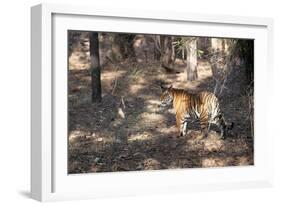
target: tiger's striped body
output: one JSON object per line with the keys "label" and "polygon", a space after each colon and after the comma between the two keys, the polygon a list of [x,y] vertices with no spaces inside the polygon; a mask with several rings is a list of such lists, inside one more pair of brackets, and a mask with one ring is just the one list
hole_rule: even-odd
{"label": "tiger's striped body", "polygon": [[161,105],[164,106],[169,105],[173,105],[176,115],[176,124],[179,130],[179,136],[186,135],[187,131],[187,125],[190,120],[195,120],[199,119],[201,128],[206,134],[209,130],[211,124],[217,125],[220,129],[222,138],[224,137],[226,130],[231,128],[233,126],[226,123],[221,112],[218,99],[213,93],[209,92],[203,92],[195,94],[187,93],[189,92],[179,89],[175,89],[170,87],[170,88],[164,90],[161,96]]}

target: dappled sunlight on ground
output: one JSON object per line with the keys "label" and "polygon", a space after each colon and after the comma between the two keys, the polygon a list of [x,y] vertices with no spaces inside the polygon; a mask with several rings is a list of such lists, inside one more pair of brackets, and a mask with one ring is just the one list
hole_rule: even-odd
{"label": "dappled sunlight on ground", "polygon": [[156,129],[160,134],[165,135],[171,137],[176,137],[177,135],[178,130],[177,130],[176,126],[166,127],[166,125],[164,124],[159,124],[159,125]]}
{"label": "dappled sunlight on ground", "polygon": [[142,113],[140,116],[140,118],[141,118],[139,123],[142,124],[147,125],[151,124],[150,125],[161,123],[164,119],[165,121],[165,117],[161,114],[162,115],[158,114],[145,112],[146,113]]}
{"label": "dappled sunlight on ground", "polygon": [[224,155],[219,156],[209,157],[204,157],[202,160],[202,167],[217,167],[232,166],[236,165],[239,166],[243,166],[252,165],[251,161],[249,157],[244,155],[242,156],[233,156],[229,154],[230,155],[222,156]]}
{"label": "dappled sunlight on ground", "polygon": [[161,102],[159,97],[159,100],[151,99],[146,100],[145,102],[145,106],[146,110],[152,113],[155,113],[160,111],[159,106]]}
{"label": "dappled sunlight on ground", "polygon": [[128,136],[128,141],[131,142],[129,141],[134,141],[139,140],[137,141],[142,140],[140,141],[151,139],[152,135],[147,132],[142,132],[144,133],[138,133],[130,134],[132,135]]}
{"label": "dappled sunlight on ground", "polygon": [[221,138],[219,134],[213,131],[211,131],[210,133],[209,131],[208,137],[203,139],[202,141],[204,145],[204,150],[211,152],[216,151],[224,151],[224,140],[222,139]]}
{"label": "dappled sunlight on ground", "polygon": [[131,85],[129,89],[129,92],[132,94],[136,94],[137,92],[145,87],[145,85],[139,84],[137,85]]}
{"label": "dappled sunlight on ground", "polygon": [[216,132],[212,131],[209,132],[208,136],[204,138],[203,133],[199,131],[190,131],[188,134],[189,137],[186,142],[187,144],[186,146],[187,150],[191,151],[195,151],[199,150],[211,152],[219,151],[223,151],[224,147],[224,142],[221,138]]}
{"label": "dappled sunlight on ground", "polygon": [[209,157],[207,158],[203,158],[202,161],[202,167],[221,167],[226,166],[226,161],[225,157],[221,158],[213,157]]}
{"label": "dappled sunlight on ground", "polygon": [[105,172],[137,170],[169,169],[178,168],[211,167],[218,167],[238,165],[253,165],[253,140],[249,137],[245,114],[241,110],[241,105],[247,105],[247,101],[230,94],[228,97],[224,96],[222,100],[226,118],[236,123],[235,131],[231,131],[226,139],[221,139],[217,128],[211,130],[205,138],[197,124],[189,124],[187,136],[178,137],[178,130],[175,125],[175,111],[171,108],[159,108],[161,89],[159,84],[160,80],[177,88],[185,89],[191,92],[196,92],[204,90],[213,91],[212,71],[209,63],[204,60],[198,62],[198,81],[186,82],[186,72],[184,60],[176,59],[175,73],[166,73],[158,62],[151,61],[146,63],[126,62],[104,65],[101,70],[102,92],[102,102],[98,104],[91,104],[91,78],[89,58],[87,41],[85,47],[71,53],[69,57],[69,137],[69,173]]}
{"label": "dappled sunlight on ground", "polygon": [[147,158],[149,159],[145,159],[143,162],[144,169],[150,170],[155,169],[161,169],[161,163],[155,159],[151,158]]}
{"label": "dappled sunlight on ground", "polygon": [[111,71],[106,71],[102,72],[101,76],[101,80],[104,81],[112,81],[116,78],[119,78],[125,74],[126,74],[126,71],[122,70],[115,71],[113,70],[109,70]]}
{"label": "dappled sunlight on ground", "polygon": [[158,106],[161,102],[159,97],[158,101],[157,99],[150,99],[146,100],[146,103],[151,105]]}
{"label": "dappled sunlight on ground", "polygon": [[204,79],[211,77],[212,77],[212,73],[211,66],[207,61],[200,61],[200,63],[199,63],[197,68],[199,80]]}
{"label": "dappled sunlight on ground", "polygon": [[249,160],[251,159],[247,156],[240,156],[242,157],[238,157],[237,160],[237,165],[242,166],[244,166],[252,164],[251,161],[253,160]]}
{"label": "dappled sunlight on ground", "polygon": [[89,69],[89,63],[90,59],[89,52],[83,53],[79,51],[74,51],[69,58],[69,69],[72,70],[78,70]]}

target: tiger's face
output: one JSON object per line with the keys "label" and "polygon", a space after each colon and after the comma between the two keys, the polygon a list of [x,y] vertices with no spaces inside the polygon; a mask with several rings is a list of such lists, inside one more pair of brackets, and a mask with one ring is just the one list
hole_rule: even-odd
{"label": "tiger's face", "polygon": [[171,89],[172,91],[172,86],[168,87],[170,88],[165,88],[162,86],[161,85],[162,93],[160,97],[160,102],[161,100],[160,107],[164,107],[172,105],[173,101],[173,95]]}

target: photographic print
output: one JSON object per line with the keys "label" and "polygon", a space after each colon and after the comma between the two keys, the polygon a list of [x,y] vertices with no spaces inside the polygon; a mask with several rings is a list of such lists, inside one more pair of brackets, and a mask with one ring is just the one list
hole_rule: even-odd
{"label": "photographic print", "polygon": [[68,116],[68,174],[172,169],[189,168],[202,168],[236,166],[254,165],[254,39],[244,39],[209,37],[177,36],[150,34],[114,33],[91,31],[82,31],[68,30],[68,45]]}

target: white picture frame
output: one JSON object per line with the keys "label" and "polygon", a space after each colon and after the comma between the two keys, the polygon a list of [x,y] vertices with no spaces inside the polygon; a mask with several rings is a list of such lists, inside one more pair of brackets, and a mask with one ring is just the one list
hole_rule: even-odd
{"label": "white picture frame", "polygon": [[[32,96],[31,103],[32,112],[31,117],[31,197],[37,200],[45,201],[77,199],[131,195],[180,192],[220,190],[259,187],[271,187],[273,183],[273,144],[274,134],[269,130],[270,120],[267,111],[271,104],[268,98],[264,98],[263,94],[273,91],[270,79],[273,75],[273,19],[266,18],[194,14],[173,12],[168,14],[160,11],[116,10],[109,8],[103,8],[50,4],[41,4],[31,8],[31,47],[32,51],[31,70],[31,92]],[[209,36],[218,37],[255,38],[255,139],[254,166],[199,169],[185,169],[150,171],[124,172],[72,175],[67,175],[67,126],[66,121],[67,93],[67,48],[66,33],[68,29],[94,31],[107,31],[141,33],[152,33],[178,35]]]}

